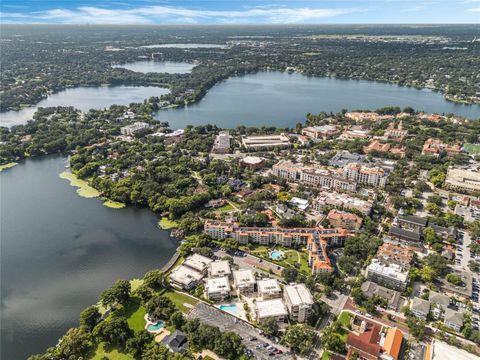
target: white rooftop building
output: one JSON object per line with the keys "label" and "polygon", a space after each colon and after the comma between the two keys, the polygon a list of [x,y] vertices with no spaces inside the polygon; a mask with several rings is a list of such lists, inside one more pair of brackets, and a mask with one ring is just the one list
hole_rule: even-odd
{"label": "white rooftop building", "polygon": [[233,271],[234,285],[237,291],[238,295],[245,294],[249,294],[254,292],[255,284],[255,278],[252,271],[245,269],[240,269],[242,270]]}
{"label": "white rooftop building", "polygon": [[277,135],[250,136],[242,136],[242,145],[248,150],[254,150],[267,149],[277,147],[286,147],[290,146],[290,139],[287,135],[282,133],[283,134]]}
{"label": "white rooftop building", "polygon": [[121,128],[121,134],[131,136],[136,132],[143,129],[149,128],[149,124],[144,122],[136,122],[132,124],[122,127]]}
{"label": "white rooftop building", "polygon": [[211,278],[223,277],[225,276],[230,277],[231,275],[231,271],[230,264],[228,260],[216,260],[218,261],[213,261],[210,265],[208,271],[208,276]]}
{"label": "white rooftop building", "polygon": [[258,296],[263,298],[263,300],[281,297],[281,289],[276,279],[264,279],[258,281],[257,284]]}
{"label": "white rooftop building", "polygon": [[169,276],[170,282],[172,286],[177,288],[186,290],[194,288],[202,279],[204,275],[199,272],[194,270],[187,266],[181,265],[171,272]]}
{"label": "white rooftop building", "polygon": [[380,263],[377,259],[373,259],[371,264],[367,268],[367,278],[372,281],[390,288],[401,291],[405,290],[408,283],[408,273],[402,267],[397,264],[384,264]]}
{"label": "white rooftop building", "polygon": [[307,209],[309,205],[308,200],[296,197],[294,197],[290,200],[290,204],[291,204],[299,209],[303,211]]}
{"label": "white rooftop building", "polygon": [[304,284],[297,284],[293,285],[288,285],[284,287],[284,298],[291,320],[302,323],[307,321],[311,314],[314,301],[310,291],[308,289]]}
{"label": "white rooftop building", "polygon": [[187,266],[205,275],[209,266],[213,261],[213,260],[207,257],[195,253],[193,254],[187,258],[183,264],[185,266]]}
{"label": "white rooftop building", "polygon": [[205,289],[205,296],[209,299],[215,301],[220,301],[229,298],[230,294],[230,286],[228,277],[224,276],[225,277],[211,278],[206,280]]}
{"label": "white rooftop building", "polygon": [[277,321],[283,321],[288,314],[287,310],[284,303],[282,299],[276,298],[278,299],[273,299],[261,301],[257,301],[254,305],[254,309],[256,318],[259,323],[266,319],[273,318]]}

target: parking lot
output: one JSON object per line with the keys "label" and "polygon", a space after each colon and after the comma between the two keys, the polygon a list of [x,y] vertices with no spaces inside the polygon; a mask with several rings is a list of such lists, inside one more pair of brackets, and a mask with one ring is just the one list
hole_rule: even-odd
{"label": "parking lot", "polygon": [[227,313],[206,304],[200,302],[188,313],[188,318],[197,318],[203,323],[218,327],[223,331],[231,331],[241,336],[246,347],[251,350],[256,359],[293,359],[287,348],[273,342],[260,334],[258,329],[247,323]]}

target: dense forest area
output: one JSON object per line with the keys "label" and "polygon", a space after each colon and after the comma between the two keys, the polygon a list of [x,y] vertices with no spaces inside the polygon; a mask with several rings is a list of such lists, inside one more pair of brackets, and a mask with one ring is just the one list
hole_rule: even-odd
{"label": "dense forest area", "polygon": [[[388,26],[296,26],[282,28],[274,26],[224,26],[220,27],[132,26],[32,26],[3,25],[0,43],[2,55],[0,111],[15,109],[35,104],[50,94],[69,87],[111,84],[157,85],[170,88],[171,93],[163,97],[171,101],[190,88],[194,91],[187,101],[198,101],[215,83],[232,76],[267,69],[298,71],[310,75],[383,81],[411,86],[432,88],[443,92],[447,99],[460,102],[479,102],[479,78],[480,60],[476,38],[479,26],[430,26],[426,27]],[[190,74],[140,73],[111,66],[144,59],[185,61],[197,64]],[[196,43],[226,45],[213,48],[154,48],[145,46],[174,43]]]}

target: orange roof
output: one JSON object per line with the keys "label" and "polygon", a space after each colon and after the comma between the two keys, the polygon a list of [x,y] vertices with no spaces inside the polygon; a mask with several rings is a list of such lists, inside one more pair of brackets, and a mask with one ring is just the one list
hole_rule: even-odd
{"label": "orange roof", "polygon": [[386,352],[391,356],[392,356],[394,360],[398,360],[403,340],[403,333],[397,328],[390,328],[387,332],[387,333],[383,347],[385,351]]}

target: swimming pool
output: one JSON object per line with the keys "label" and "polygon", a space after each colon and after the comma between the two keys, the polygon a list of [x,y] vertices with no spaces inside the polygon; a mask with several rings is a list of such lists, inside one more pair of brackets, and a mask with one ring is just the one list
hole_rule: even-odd
{"label": "swimming pool", "polygon": [[164,326],[164,325],[163,321],[160,321],[154,324],[150,324],[147,326],[147,330],[150,332],[157,332],[163,328]]}
{"label": "swimming pool", "polygon": [[228,305],[221,305],[220,304],[219,309],[233,314],[237,314],[238,312],[237,306],[234,304],[230,304]]}
{"label": "swimming pool", "polygon": [[270,252],[270,258],[274,260],[279,260],[284,257],[284,252],[282,251],[274,250]]}

